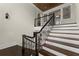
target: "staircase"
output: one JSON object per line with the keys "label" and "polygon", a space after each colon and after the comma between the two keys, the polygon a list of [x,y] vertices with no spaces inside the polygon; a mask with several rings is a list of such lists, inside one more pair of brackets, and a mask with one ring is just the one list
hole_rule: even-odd
{"label": "staircase", "polygon": [[52,29],[48,35],[48,36],[45,43],[43,45],[42,49],[39,54],[41,56],[79,56],[79,28],[76,23],[69,23],[71,24],[66,24],[54,25]]}
{"label": "staircase", "polygon": [[[36,56],[40,55],[38,56],[79,56],[79,28],[77,24],[78,23],[71,23],[61,24],[55,25],[55,14],[53,13],[54,14],[50,14],[46,16],[41,17],[39,18],[47,17],[51,16],[49,19],[42,27],[38,32],[33,32],[33,37],[23,34],[22,37],[22,54],[24,57],[24,53],[27,54],[27,52],[31,54],[29,55],[33,55],[32,51],[34,50],[35,52],[34,56],[35,55]],[[26,52],[25,52],[25,48],[29,48],[31,50]],[[49,27],[52,25],[49,25],[51,21],[52,20],[53,20],[52,24],[53,23],[52,27]],[[44,41],[45,42],[42,41],[43,39]],[[43,43],[43,44],[40,43],[44,42]],[[43,37],[45,38],[40,38]],[[43,36],[44,35],[46,36]]]}

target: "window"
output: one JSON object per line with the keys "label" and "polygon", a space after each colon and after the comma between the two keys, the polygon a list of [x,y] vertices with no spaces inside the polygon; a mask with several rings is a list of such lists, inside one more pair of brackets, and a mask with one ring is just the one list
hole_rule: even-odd
{"label": "window", "polygon": [[66,6],[68,7],[64,7],[63,10],[63,19],[67,19],[71,17],[71,10],[70,6]]}

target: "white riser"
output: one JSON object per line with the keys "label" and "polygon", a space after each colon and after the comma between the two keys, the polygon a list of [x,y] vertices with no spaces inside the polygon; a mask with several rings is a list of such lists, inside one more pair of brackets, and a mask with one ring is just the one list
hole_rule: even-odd
{"label": "white riser", "polygon": [[57,28],[52,28],[52,30],[55,29],[79,29],[78,27],[61,27]]}
{"label": "white riser", "polygon": [[79,26],[76,24],[69,24],[67,25],[55,25],[52,27],[56,27],[65,26]]}
{"label": "white riser", "polygon": [[71,51],[77,53],[79,53],[79,49],[77,48],[75,48],[64,45],[52,42],[47,42],[49,41],[45,42],[50,45],[51,45],[61,48]]}
{"label": "white riser", "polygon": [[48,48],[43,46],[43,49],[49,52],[58,56],[66,56],[66,55],[54,50]]}
{"label": "white riser", "polygon": [[79,45],[79,41],[72,40],[68,39],[57,38],[53,37],[49,37],[46,39],[49,39],[59,41],[69,43]]}
{"label": "white riser", "polygon": [[57,36],[64,37],[75,38],[79,39],[79,35],[75,35],[65,34],[60,34],[56,33],[58,34],[54,33],[49,33],[49,35],[53,36]]}

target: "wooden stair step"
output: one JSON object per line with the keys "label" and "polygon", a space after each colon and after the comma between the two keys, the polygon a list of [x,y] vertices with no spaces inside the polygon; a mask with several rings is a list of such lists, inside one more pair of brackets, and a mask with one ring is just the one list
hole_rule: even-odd
{"label": "wooden stair step", "polygon": [[60,24],[55,24],[58,25],[66,25],[77,24],[76,22],[72,22],[74,23],[70,23]]}
{"label": "wooden stair step", "polygon": [[78,26],[74,26],[70,25],[72,26],[53,26],[52,29],[55,28],[67,28],[72,27],[76,27]]}
{"label": "wooden stair step", "polygon": [[79,48],[79,45],[77,45],[69,43],[58,41],[54,40],[46,39],[46,41],[53,42],[65,45],[76,48]]}
{"label": "wooden stair step", "polygon": [[51,29],[54,30],[64,30],[69,31],[67,30],[75,31],[77,31],[75,30],[79,31],[79,29]]}
{"label": "wooden stair step", "polygon": [[49,33],[61,34],[66,34],[75,35],[79,35],[79,33],[73,33],[61,32],[51,32]]}
{"label": "wooden stair step", "polygon": [[79,45],[79,40],[72,39],[74,40],[70,39],[63,38],[57,37],[48,37],[47,39],[59,41],[69,43],[77,45]]}
{"label": "wooden stair step", "polygon": [[57,33],[72,33],[79,34],[79,31],[72,31],[68,30],[70,31],[66,31],[62,30],[64,31],[60,30],[51,30],[50,33],[54,33],[52,32]]}
{"label": "wooden stair step", "polygon": [[73,35],[61,34],[63,35],[59,34],[49,34],[48,37],[52,37],[59,38],[72,40],[79,41],[79,36],[77,35]]}
{"label": "wooden stair step", "polygon": [[75,26],[72,25],[70,26],[53,26],[52,29],[55,28],[66,28],[73,27],[77,27],[77,25],[73,25]]}
{"label": "wooden stair step", "polygon": [[52,28],[52,30],[57,29],[62,29],[60,30],[67,29],[75,29],[73,30],[78,29],[79,29],[78,27],[67,27],[69,28],[66,27],[62,28],[64,27],[60,28]]}
{"label": "wooden stair step", "polygon": [[66,55],[71,56],[79,56],[79,54],[77,53],[72,52],[58,47],[52,45],[46,44],[44,44],[44,46],[53,50],[55,50]]}
{"label": "wooden stair step", "polygon": [[53,26],[53,27],[57,27],[68,26],[76,26],[78,25],[74,23],[72,24],[58,24]]}
{"label": "wooden stair step", "polygon": [[49,52],[43,49],[41,49],[40,54],[44,55],[45,56],[56,56],[56,55]]}

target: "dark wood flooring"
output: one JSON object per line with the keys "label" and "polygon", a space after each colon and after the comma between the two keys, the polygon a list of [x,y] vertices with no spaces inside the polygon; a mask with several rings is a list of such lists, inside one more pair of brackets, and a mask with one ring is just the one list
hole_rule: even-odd
{"label": "dark wood flooring", "polygon": [[21,46],[15,45],[16,46],[9,47],[5,49],[0,50],[0,56],[22,56],[22,50]]}

